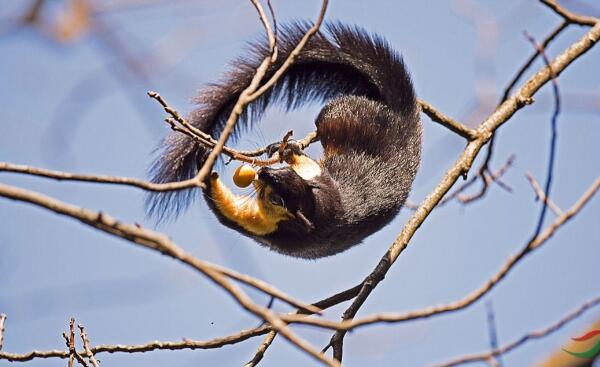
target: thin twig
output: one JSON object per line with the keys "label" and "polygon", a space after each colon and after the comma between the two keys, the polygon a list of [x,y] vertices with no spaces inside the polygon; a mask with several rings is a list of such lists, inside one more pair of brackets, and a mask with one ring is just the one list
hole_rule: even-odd
{"label": "thin twig", "polygon": [[566,9],[558,4],[555,0],[541,0],[541,3],[547,6],[560,16],[566,21],[573,24],[592,26],[596,25],[600,19],[594,17],[578,15],[571,12]]}
{"label": "thin twig", "polygon": [[[485,177],[481,179],[482,184],[482,188],[475,193],[468,195],[463,194],[464,191],[480,180],[482,172],[480,171],[461,184],[449,194],[444,197],[438,204],[436,208],[443,206],[455,199],[462,204],[469,204],[484,196],[489,186],[493,183],[495,183],[509,192],[512,190],[500,181],[501,177],[512,167],[516,158],[516,155],[511,155],[503,165],[494,172],[490,174],[483,173]],[[419,208],[418,204],[406,201],[405,205],[408,209],[415,210]]]}
{"label": "thin twig", "polygon": [[[553,177],[554,167],[554,163],[556,155],[557,137],[557,120],[560,113],[561,106],[561,102],[558,84],[557,79],[556,81],[557,76],[542,45],[539,45],[536,41],[528,32],[524,32],[524,35],[534,47],[541,55],[549,71],[551,77],[554,100],[554,109],[551,118],[551,131],[549,155],[547,167],[546,181],[544,191],[544,197],[549,198]],[[546,200],[541,200],[542,206],[537,224],[534,233],[531,237],[536,237],[541,231],[547,210]]]}
{"label": "thin twig", "polygon": [[74,318],[71,318],[69,324],[69,334],[63,333],[62,335],[65,340],[69,355],[68,367],[74,367],[74,362],[76,359],[81,366],[87,367],[87,364],[79,352],[76,351],[75,344]]}
{"label": "thin twig", "polygon": [[[501,104],[507,100],[513,91],[513,89],[516,85],[540,54],[537,49],[535,51],[521,67],[520,67],[515,75],[505,88],[499,104]],[[480,177],[484,177],[484,174],[489,171],[490,164],[494,150],[494,145],[496,138],[495,133],[490,140],[489,144],[488,144],[484,160],[479,169],[479,173]],[[563,32],[567,28],[570,23],[568,22],[563,22],[556,28],[543,40],[542,45],[545,48]],[[532,103],[533,99],[525,99],[522,103]],[[487,188],[484,181],[484,185],[481,189],[483,194]]]}
{"label": "thin twig", "polygon": [[61,181],[77,181],[94,183],[113,184],[137,187],[148,191],[159,192],[169,191],[192,187],[188,182],[184,181],[175,182],[163,184],[158,184],[142,180],[130,178],[105,175],[100,175],[80,174],[50,170],[28,166],[8,163],[4,162],[0,162],[0,171],[18,173],[31,175],[49,178]]}
{"label": "thin twig", "polygon": [[[486,318],[487,322],[490,345],[492,351],[498,348],[498,342],[497,327],[496,323],[494,310],[492,301],[488,301],[485,305],[486,305]],[[494,367],[502,367],[502,360],[499,356],[490,358],[490,364]]]}
{"label": "thin twig", "polygon": [[432,121],[436,122],[468,140],[473,140],[478,138],[479,136],[477,131],[473,129],[469,128],[447,116],[436,109],[432,105],[427,102],[423,100],[417,100],[422,112],[429,116]]}
{"label": "thin twig", "polygon": [[[186,135],[191,138],[197,143],[201,144],[210,149],[214,149],[218,142],[212,136],[193,126],[190,122],[183,118],[175,108],[171,107],[159,93],[152,91],[148,91],[148,96],[156,100],[171,117],[164,120],[170,126],[172,130]],[[266,147],[255,151],[247,152],[239,151],[229,147],[223,146],[221,153],[228,156],[232,160],[236,160],[252,164],[256,166],[268,166],[280,162],[277,156],[267,159],[254,158],[266,152]],[[311,136],[316,135],[316,132],[310,134],[302,140],[307,146],[316,140]],[[192,179],[193,183],[198,180]]]}
{"label": "thin twig", "polygon": [[2,350],[4,337],[5,325],[4,326],[6,318],[7,320],[7,315],[3,313],[0,313],[0,351]]}
{"label": "thin twig", "polygon": [[274,39],[275,41],[272,49],[273,51],[273,57],[272,61],[275,61],[278,55],[278,51],[276,42],[277,42],[278,35],[278,31],[277,20],[275,16],[275,12],[271,2],[270,0],[267,0],[267,6],[268,6],[272,21],[273,21],[273,29]]}
{"label": "thin twig", "polygon": [[508,344],[502,347],[489,352],[465,356],[442,364],[436,365],[436,367],[448,367],[481,361],[486,361],[492,358],[501,356],[510,352],[529,341],[543,338],[551,334],[560,329],[568,323],[576,319],[586,311],[600,304],[600,297],[596,297],[580,306],[579,308],[566,315],[557,322],[550,326],[539,330],[528,333]]}
{"label": "thin twig", "polygon": [[482,185],[481,189],[477,192],[473,194],[469,195],[465,195],[459,192],[457,196],[457,200],[462,204],[468,204],[481,198],[484,196],[492,183],[496,183],[500,187],[504,189],[505,191],[512,192],[512,189],[501,181],[500,179],[508,170],[513,164],[516,157],[512,154],[508,159],[503,166],[502,166],[496,171],[489,174],[485,171],[479,172],[482,176]]}
{"label": "thin twig", "polygon": [[556,216],[562,215],[562,210],[549,198],[545,194],[543,190],[537,181],[531,173],[527,172],[526,177],[530,183],[534,191],[537,196],[537,198],[545,202],[548,207],[553,211]]}
{"label": "thin twig", "polygon": [[196,177],[197,181],[202,183],[212,169],[213,165],[229,137],[233,133],[235,125],[245,106],[255,100],[273,86],[285,72],[292,63],[308,41],[318,30],[324,19],[326,9],[327,9],[328,0],[323,0],[320,13],[315,23],[306,33],[301,40],[282,65],[264,85],[260,86],[262,79],[271,63],[271,55],[267,56],[258,67],[254,76],[248,87],[242,91],[238,98],[215,146],[211,151]]}
{"label": "thin twig", "polygon": [[89,362],[95,367],[100,367],[98,361],[95,357],[90,347],[90,342],[84,326],[78,323],[78,327],[80,331],[80,336],[82,340],[84,350]]}
{"label": "thin twig", "polygon": [[244,365],[244,367],[255,367],[262,359],[266,351],[272,343],[277,335],[276,331],[272,330],[266,335],[261,343],[258,348],[253,358],[249,362]]}
{"label": "thin twig", "polygon": [[[259,15],[259,18],[265,29],[267,35],[269,46],[269,53],[271,56],[271,62],[275,62],[277,58],[276,37],[275,33],[272,29],[267,17],[262,6],[258,0],[250,0],[255,7]],[[268,6],[270,10],[272,18],[275,23],[275,18],[273,10],[271,6],[270,2],[268,2]]]}
{"label": "thin twig", "polygon": [[[536,48],[533,54],[529,58],[521,67],[518,71],[505,89],[502,97],[501,102],[505,101],[511,94],[513,89],[525,73],[531,66],[540,54],[539,50]],[[541,44],[544,49],[559,35],[568,27],[569,23],[567,22],[563,22],[556,28],[543,40]]]}
{"label": "thin twig", "polygon": [[[163,341],[154,341],[149,343],[138,345],[99,345],[91,348],[92,353],[96,354],[101,353],[142,353],[160,350],[182,350],[187,349],[191,350],[200,349],[213,349],[220,348],[226,345],[230,345],[238,343],[259,335],[263,335],[271,330],[267,325],[256,328],[243,330],[235,334],[206,341],[201,341],[186,339],[177,342]],[[62,350],[55,350],[39,351],[36,350],[23,354],[10,353],[0,352],[0,359],[7,360],[13,362],[24,362],[39,358],[43,359],[48,358],[60,358],[64,359],[69,357],[69,352]],[[85,351],[80,352],[85,354]]]}

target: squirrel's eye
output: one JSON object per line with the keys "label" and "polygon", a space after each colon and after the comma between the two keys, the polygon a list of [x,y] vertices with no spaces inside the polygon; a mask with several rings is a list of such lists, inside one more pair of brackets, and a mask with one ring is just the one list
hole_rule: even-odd
{"label": "squirrel's eye", "polygon": [[268,199],[271,204],[279,206],[284,206],[284,202],[282,197],[278,194],[274,192],[272,192],[268,195]]}

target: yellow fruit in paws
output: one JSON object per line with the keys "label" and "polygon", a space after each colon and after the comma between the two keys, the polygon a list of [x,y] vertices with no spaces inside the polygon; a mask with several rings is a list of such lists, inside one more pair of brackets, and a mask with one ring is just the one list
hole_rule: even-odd
{"label": "yellow fruit in paws", "polygon": [[233,176],[233,180],[236,186],[244,188],[249,186],[256,177],[256,171],[251,166],[244,164],[240,165],[235,171]]}

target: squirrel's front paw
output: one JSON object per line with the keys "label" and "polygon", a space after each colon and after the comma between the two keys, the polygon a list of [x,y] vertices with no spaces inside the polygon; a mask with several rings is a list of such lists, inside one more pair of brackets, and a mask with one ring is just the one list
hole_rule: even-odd
{"label": "squirrel's front paw", "polygon": [[[294,154],[300,155],[303,154],[300,144],[297,141],[289,139],[286,143],[285,147],[283,151],[283,157],[284,159]],[[276,142],[278,143],[273,143],[266,147],[266,153],[269,158],[273,156],[275,153],[279,152],[282,144],[281,142]]]}

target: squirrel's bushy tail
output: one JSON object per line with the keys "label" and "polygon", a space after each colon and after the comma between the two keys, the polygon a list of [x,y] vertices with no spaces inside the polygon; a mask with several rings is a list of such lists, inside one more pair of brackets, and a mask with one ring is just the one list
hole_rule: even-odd
{"label": "squirrel's bushy tail", "polygon": [[[342,95],[358,95],[380,102],[402,116],[413,116],[417,111],[416,99],[410,78],[399,54],[390,48],[384,39],[370,34],[361,28],[331,22],[312,37],[294,63],[274,86],[246,108],[236,126],[235,138],[244,129],[260,119],[269,104],[278,103],[290,109],[297,108],[308,102],[323,102]],[[239,95],[249,84],[259,64],[268,54],[267,42],[250,43],[250,55],[234,61],[232,68],[220,82],[207,86],[195,100],[199,107],[187,117],[193,125],[217,138],[221,131]],[[207,149],[183,134],[174,132],[169,135],[157,151],[157,158],[150,169],[153,182],[162,183],[189,179],[197,173],[207,155]],[[183,211],[193,200],[196,195],[190,190],[168,193],[153,193],[148,196],[147,209],[149,214],[160,220]],[[270,67],[265,76],[263,82],[269,79],[282,64],[311,26],[308,22],[300,22],[282,26],[278,31],[278,58]],[[416,119],[406,118],[410,122]],[[409,130],[415,127],[405,126]]]}

